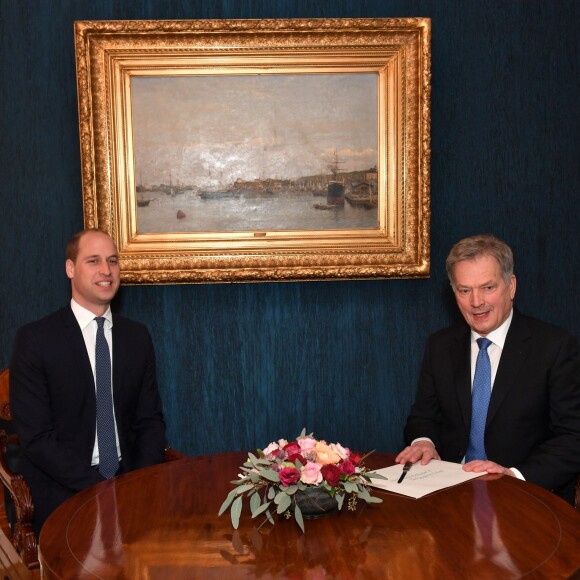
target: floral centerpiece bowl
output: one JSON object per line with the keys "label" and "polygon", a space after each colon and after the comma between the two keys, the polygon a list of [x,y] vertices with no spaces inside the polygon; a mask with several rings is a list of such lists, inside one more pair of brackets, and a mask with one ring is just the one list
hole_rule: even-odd
{"label": "floral centerpiece bowl", "polygon": [[386,479],[377,473],[369,472],[364,464],[364,460],[370,453],[364,455],[353,452],[338,443],[327,443],[303,432],[293,441],[282,439],[271,443],[263,450],[257,449],[257,455],[249,453],[248,459],[240,468],[239,479],[231,482],[234,486],[220,508],[220,516],[230,507],[232,526],[238,529],[244,495],[248,497],[253,518],[264,514],[266,521],[275,524],[272,512],[294,518],[304,533],[304,517],[316,517],[342,509],[345,497],[349,497],[347,504],[349,510],[355,510],[358,498],[370,503],[381,503],[381,499],[370,495],[369,487],[372,478]]}

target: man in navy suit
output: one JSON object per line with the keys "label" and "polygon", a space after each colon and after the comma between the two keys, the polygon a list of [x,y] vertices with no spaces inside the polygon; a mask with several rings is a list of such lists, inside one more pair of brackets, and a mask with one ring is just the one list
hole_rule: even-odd
{"label": "man in navy suit", "polygon": [[[429,337],[423,358],[417,395],[404,431],[406,447],[397,457],[397,462],[428,463],[432,458],[455,462],[465,461],[464,471],[499,473],[524,479],[550,490],[572,503],[575,477],[580,473],[580,358],[577,338],[557,327],[525,316],[513,308],[516,285],[511,248],[495,237],[484,235],[463,239],[453,247],[445,263],[457,304],[466,322],[442,330]],[[472,393],[478,349],[477,339],[486,338],[492,343],[488,347],[491,375],[491,397],[482,421],[484,450],[472,457],[465,458],[471,445]]]}
{"label": "man in navy suit", "polygon": [[[165,427],[156,378],[154,350],[150,336],[144,325],[111,313],[110,304],[120,285],[120,273],[118,253],[113,241],[104,231],[86,230],[73,236],[66,247],[66,274],[71,279],[72,300],[66,307],[39,321],[24,326],[17,331],[10,366],[10,401],[15,429],[20,439],[23,451],[19,468],[30,488],[34,505],[34,530],[37,535],[49,514],[67,498],[85,488],[106,479],[99,471],[99,449],[96,433],[95,349],[97,327],[96,317],[104,317],[104,334],[111,354],[112,368],[111,374],[115,439],[119,463],[117,474],[162,462],[165,444]],[[114,443],[111,447],[114,456]]]}

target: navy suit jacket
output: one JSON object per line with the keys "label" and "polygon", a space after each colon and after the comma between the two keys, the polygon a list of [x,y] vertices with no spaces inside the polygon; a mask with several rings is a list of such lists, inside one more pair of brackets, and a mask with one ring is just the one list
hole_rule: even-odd
{"label": "navy suit jacket", "polygon": [[[527,480],[553,491],[572,503],[574,481],[580,470],[580,360],[578,342],[574,337],[558,327],[527,317],[514,310],[494,382],[486,423],[485,446],[488,459],[504,466],[517,468]],[[437,332],[428,338],[421,370],[417,395],[405,428],[405,439],[407,444],[419,437],[430,437],[443,460],[459,463],[465,455],[469,439],[471,411],[470,327],[462,323]]]}
{"label": "navy suit jacket", "polygon": [[[35,508],[34,528],[37,533],[47,516],[64,500],[79,491],[104,479],[91,464],[96,428],[96,401],[94,377],[81,330],[71,308],[68,306],[41,320],[24,326],[16,334],[10,368],[10,402],[15,430],[19,437],[23,451],[19,467],[30,487]],[[113,390],[115,414],[122,458],[122,472],[162,462],[165,444],[165,427],[156,379],[155,358],[151,338],[145,326],[114,314],[112,331],[113,341]]]}

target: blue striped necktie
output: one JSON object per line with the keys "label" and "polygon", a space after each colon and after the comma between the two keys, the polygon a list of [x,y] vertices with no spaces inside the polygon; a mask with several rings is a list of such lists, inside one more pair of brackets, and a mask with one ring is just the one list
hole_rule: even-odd
{"label": "blue striped necktie", "polygon": [[99,453],[99,472],[107,479],[114,477],[118,469],[119,465],[116,442],[113,405],[111,382],[111,361],[109,348],[104,333],[104,317],[95,318],[98,326],[96,337],[95,363],[96,377],[97,427],[97,438]]}
{"label": "blue striped necktie", "polygon": [[477,358],[472,391],[472,411],[470,437],[465,459],[466,462],[471,461],[476,459],[483,460],[487,459],[484,443],[484,437],[487,414],[491,393],[491,366],[489,356],[487,350],[492,343],[488,338],[478,338],[477,342],[480,350]]}

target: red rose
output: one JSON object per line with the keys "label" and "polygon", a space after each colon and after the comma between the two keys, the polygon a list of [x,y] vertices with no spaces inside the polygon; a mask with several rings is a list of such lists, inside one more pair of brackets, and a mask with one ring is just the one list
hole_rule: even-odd
{"label": "red rose", "polygon": [[283,448],[289,456],[301,452],[301,449],[299,445],[296,441],[293,441],[289,443]]}
{"label": "red rose", "polygon": [[340,480],[341,473],[338,467],[333,465],[329,464],[325,465],[321,468],[321,473],[323,477],[331,487],[335,487],[339,484]]}
{"label": "red rose", "polygon": [[351,460],[354,465],[358,465],[362,458],[362,456],[360,453],[356,452],[352,452],[349,459]]}
{"label": "red rose", "polygon": [[296,463],[296,461],[300,461],[300,462],[302,466],[306,465],[307,461],[299,452],[288,457],[287,461],[292,463]]}
{"label": "red rose", "polygon": [[340,463],[338,467],[342,475],[351,475],[356,472],[355,471],[355,466],[351,460],[345,460]]}
{"label": "red rose", "polygon": [[287,487],[291,485],[295,484],[299,481],[300,477],[300,473],[297,469],[290,467],[285,467],[279,471],[279,477],[282,484]]}

